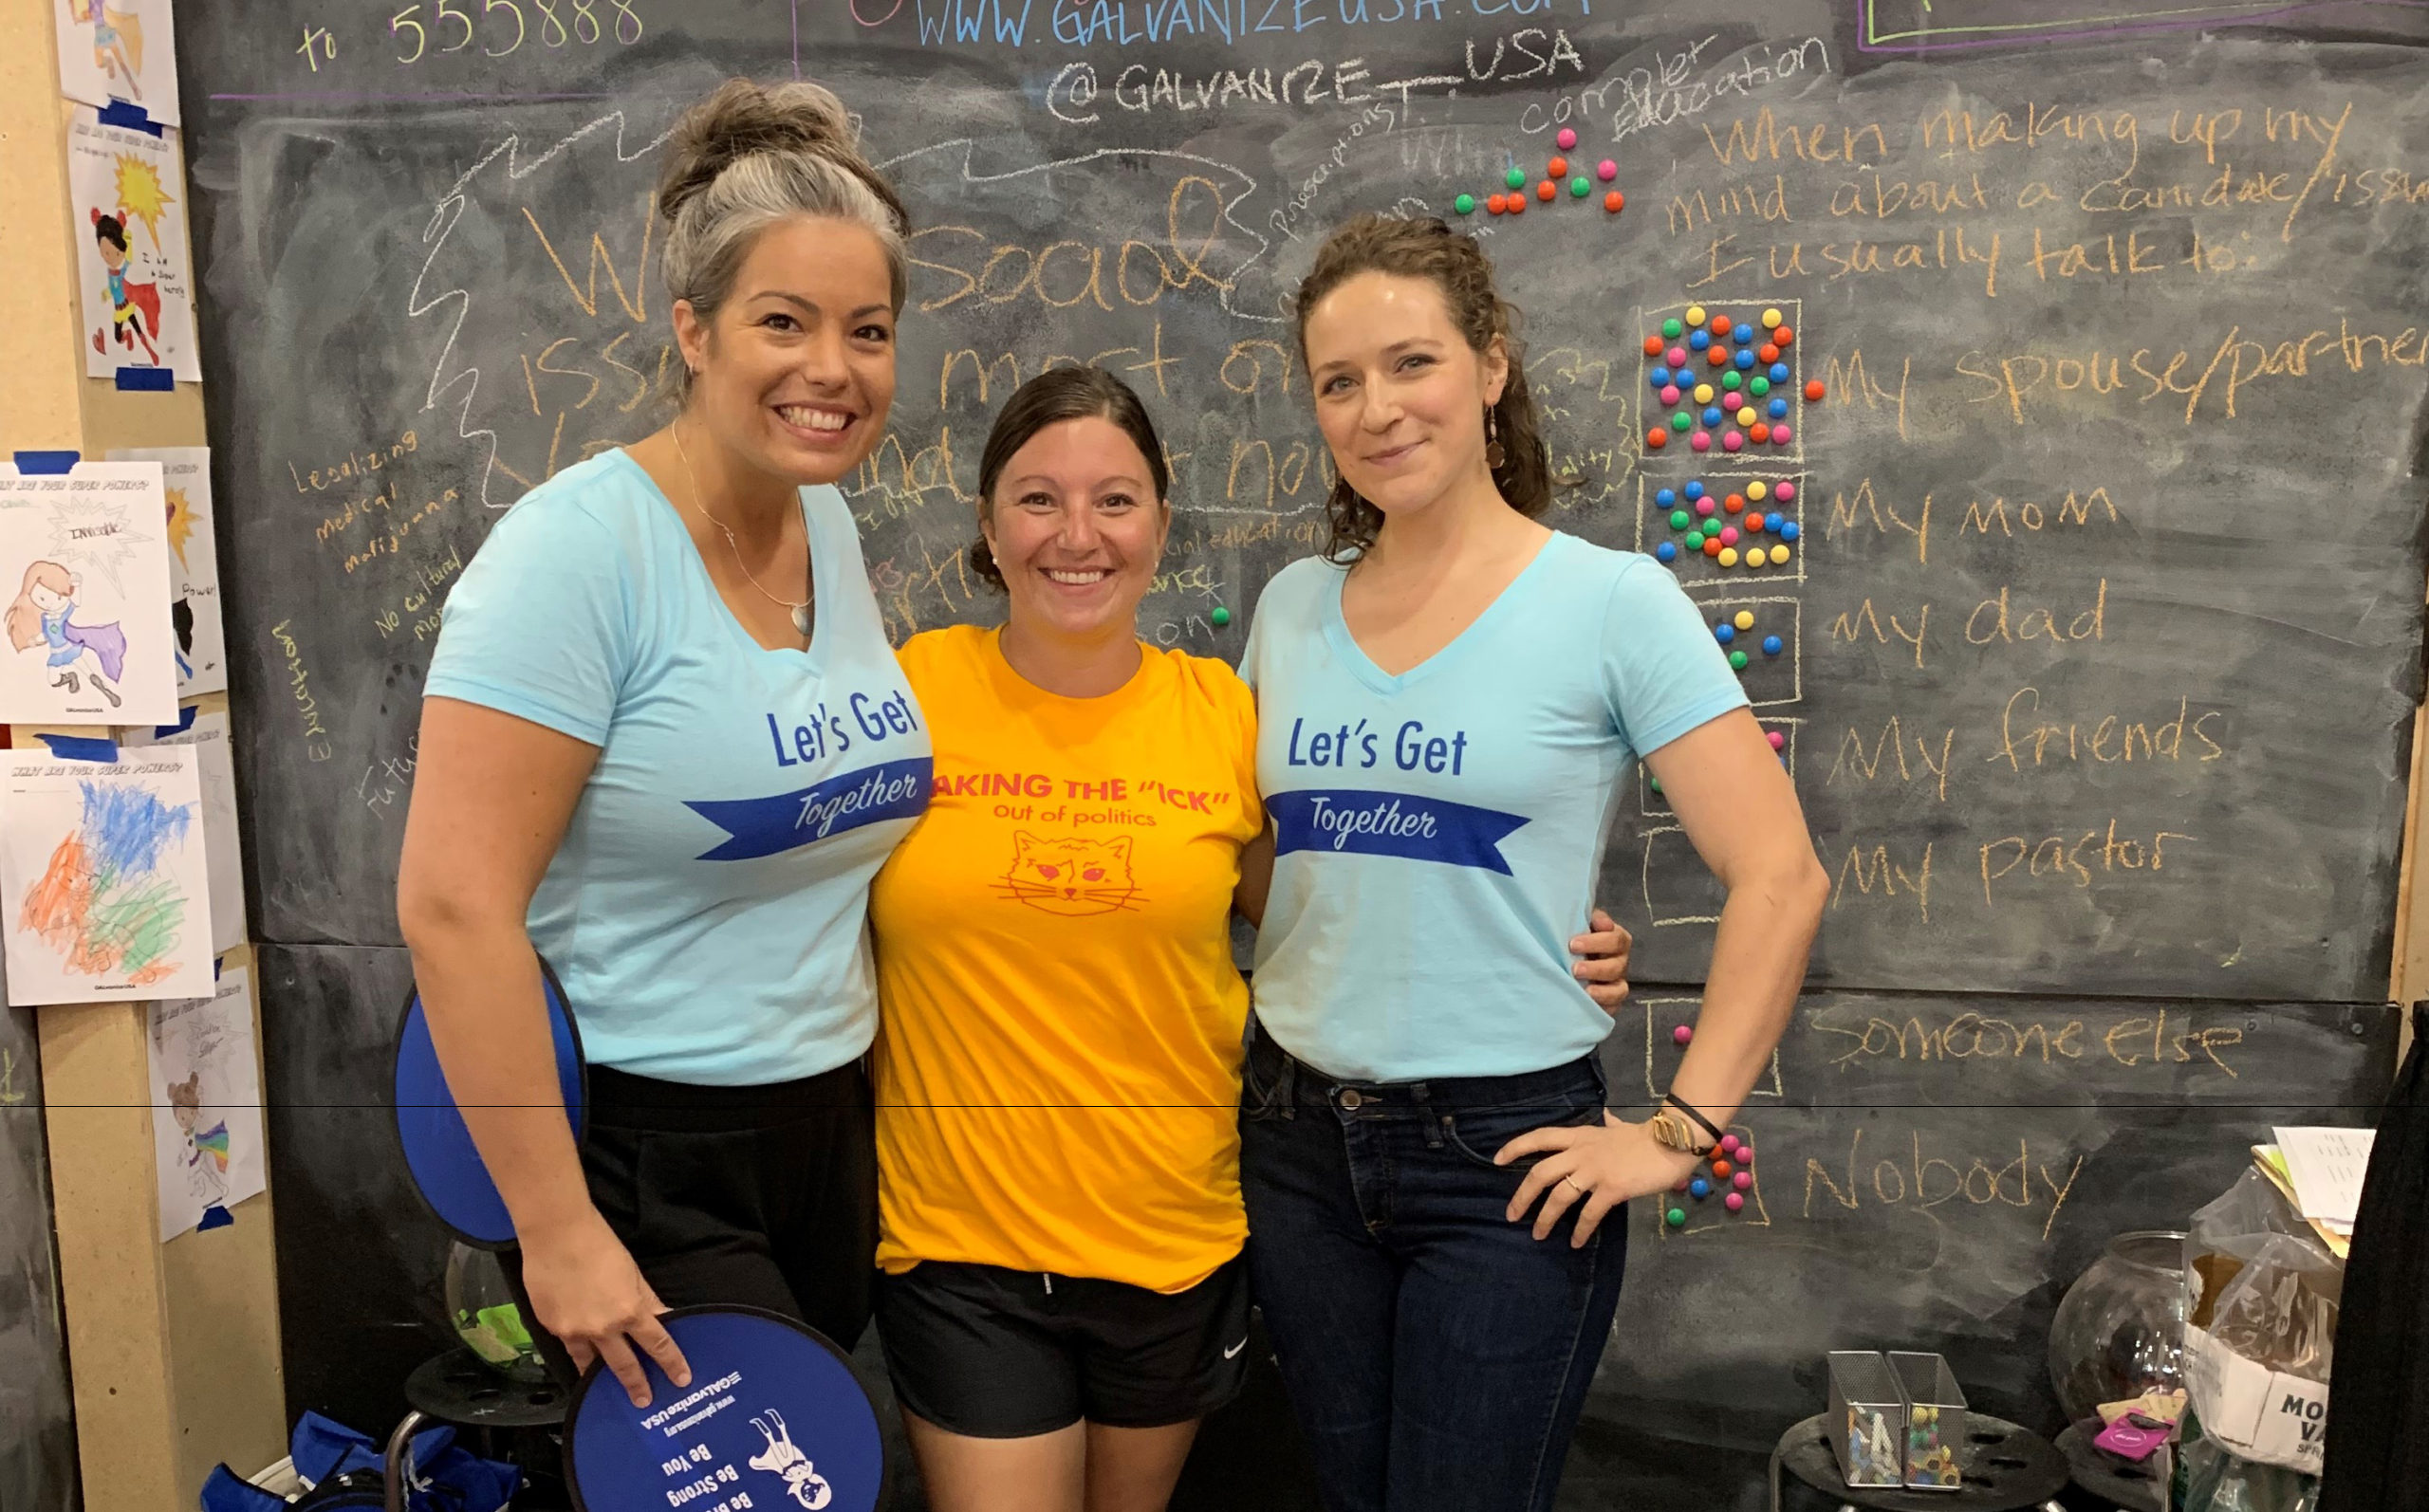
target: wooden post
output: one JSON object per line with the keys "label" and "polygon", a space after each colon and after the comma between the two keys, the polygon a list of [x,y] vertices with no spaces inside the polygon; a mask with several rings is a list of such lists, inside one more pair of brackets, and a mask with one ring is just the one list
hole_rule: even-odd
{"label": "wooden post", "polygon": [[[54,1211],[85,1506],[114,1512],[189,1512],[211,1467],[221,1461],[247,1474],[284,1455],[287,1434],[269,1193],[234,1206],[234,1226],[159,1241],[145,1005],[102,1004],[38,1010]],[[0,52],[0,449],[75,449],[93,458],[116,447],[199,445],[206,441],[201,386],[182,383],[172,393],[129,394],[84,375],[76,259],[81,248],[66,176],[67,128],[77,107],[61,99],[52,32],[60,8],[46,0],[0,0],[0,35],[17,40]],[[250,965],[250,949],[239,947],[223,963]],[[225,709],[225,695],[209,695],[201,708]],[[172,192],[190,204],[181,171]]]}

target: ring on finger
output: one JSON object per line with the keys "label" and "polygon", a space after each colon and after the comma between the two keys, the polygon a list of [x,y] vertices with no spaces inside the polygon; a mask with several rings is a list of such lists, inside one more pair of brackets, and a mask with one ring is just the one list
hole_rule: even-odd
{"label": "ring on finger", "polygon": [[1564,1175],[1561,1179],[1566,1184],[1569,1186],[1582,1196],[1591,1196],[1590,1189],[1576,1182],[1573,1175]]}

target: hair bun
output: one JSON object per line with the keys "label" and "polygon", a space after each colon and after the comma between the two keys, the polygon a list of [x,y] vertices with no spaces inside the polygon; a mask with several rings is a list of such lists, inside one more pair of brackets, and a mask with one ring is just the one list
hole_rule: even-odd
{"label": "hair bun", "polygon": [[899,222],[908,222],[898,198],[862,153],[858,130],[844,103],[828,88],[804,80],[767,85],[735,77],[685,112],[671,134],[658,190],[659,212],[671,218],[734,162],[759,153],[800,154],[827,159],[878,189]]}

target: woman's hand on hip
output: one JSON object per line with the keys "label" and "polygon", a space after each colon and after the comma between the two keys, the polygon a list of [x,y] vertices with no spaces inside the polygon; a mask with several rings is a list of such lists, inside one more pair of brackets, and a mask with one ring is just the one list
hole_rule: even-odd
{"label": "woman's hand on hip", "polygon": [[594,1358],[602,1359],[638,1408],[651,1405],[647,1381],[634,1346],[655,1360],[677,1389],[691,1384],[689,1366],[658,1315],[666,1310],[603,1217],[593,1209],[563,1231],[522,1236],[524,1281],[540,1322],[565,1345],[576,1367],[586,1371]]}
{"label": "woman's hand on hip", "polygon": [[1571,970],[1596,1004],[1613,1014],[1630,993],[1626,976],[1632,947],[1632,934],[1599,907],[1591,913],[1589,931],[1573,936],[1568,946],[1576,961]]}
{"label": "woman's hand on hip", "polygon": [[1632,1198],[1667,1189],[1688,1176],[1699,1163],[1698,1156],[1664,1148],[1654,1140],[1647,1125],[1624,1122],[1606,1110],[1602,1127],[1551,1126],[1531,1131],[1510,1141],[1493,1157],[1502,1166],[1532,1153],[1544,1156],[1527,1174],[1507,1208],[1507,1219],[1517,1223],[1541,1200],[1532,1228],[1535,1239],[1548,1239],[1563,1214],[1576,1208],[1571,1246],[1582,1248],[1613,1208]]}

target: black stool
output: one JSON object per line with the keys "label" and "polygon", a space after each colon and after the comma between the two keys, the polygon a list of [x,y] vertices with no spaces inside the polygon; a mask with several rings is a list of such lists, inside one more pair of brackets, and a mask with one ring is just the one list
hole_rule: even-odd
{"label": "black stool", "polygon": [[[469,1348],[459,1348],[429,1359],[412,1373],[404,1387],[411,1409],[392,1432],[385,1450],[386,1512],[405,1512],[408,1487],[415,1473],[410,1444],[415,1433],[434,1424],[479,1430],[483,1457],[498,1458],[493,1445],[498,1431],[521,1432],[556,1427],[563,1422],[571,1395],[553,1379],[531,1383],[516,1381],[485,1362]],[[529,1456],[510,1454],[505,1457],[530,1476]],[[515,1505],[528,1504],[518,1495]],[[553,1464],[553,1455],[539,1457]]]}
{"label": "black stool", "polygon": [[1826,1413],[1804,1420],[1783,1435],[1770,1461],[1770,1488],[1772,1512],[1782,1509],[1783,1469],[1801,1483],[1836,1499],[1844,1512],[2018,1512],[2032,1507],[2063,1512],[2052,1500],[2068,1484],[2067,1461],[2049,1442],[2020,1426],[1970,1411],[1966,1416],[1967,1442],[1959,1453],[1963,1483],[1956,1490],[1910,1490],[1900,1487],[1848,1487],[1843,1479],[1831,1444]]}

